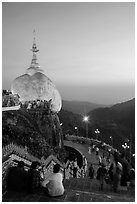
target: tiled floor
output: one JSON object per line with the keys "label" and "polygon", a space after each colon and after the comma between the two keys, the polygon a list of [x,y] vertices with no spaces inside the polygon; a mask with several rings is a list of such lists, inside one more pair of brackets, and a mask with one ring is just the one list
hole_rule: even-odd
{"label": "tiled floor", "polygon": [[34,194],[32,194],[9,192],[3,197],[3,202],[92,202],[134,202],[135,198],[134,191],[128,193],[126,189],[121,190],[119,193],[115,193],[111,192],[110,187],[109,190],[107,186],[106,185],[103,191],[99,191],[99,187],[97,181],[95,180],[92,181],[88,179],[69,179],[71,180],[66,180],[64,183],[65,189],[65,193],[64,195],[60,197],[52,198],[47,196],[41,191]]}

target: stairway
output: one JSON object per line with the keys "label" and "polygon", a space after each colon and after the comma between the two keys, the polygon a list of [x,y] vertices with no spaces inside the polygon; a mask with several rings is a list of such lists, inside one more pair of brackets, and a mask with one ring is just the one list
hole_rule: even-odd
{"label": "stairway", "polygon": [[[115,194],[112,190],[112,188],[110,184],[106,184],[104,181],[104,186],[103,190],[100,190],[100,184],[98,180],[94,179],[91,179],[86,177],[84,178],[71,178],[68,180],[64,180],[64,186],[66,190],[71,190],[83,192],[87,193],[91,193],[93,192],[101,194],[108,194],[112,195]],[[127,188],[120,187],[120,194],[124,194],[126,195],[128,193]]]}
{"label": "stairway", "polygon": [[65,192],[63,196],[56,198],[49,197],[44,194],[42,190],[42,192],[38,192],[38,191],[34,194],[26,194],[18,192],[7,192],[7,193],[3,198],[3,202],[135,202],[135,194],[129,194],[129,192],[125,192],[115,193],[111,192],[111,191],[105,187],[103,191],[99,191],[98,186],[98,181],[95,179],[91,180],[88,178],[72,178],[68,180],[64,180],[64,182]]}
{"label": "stairway", "polygon": [[[64,183],[65,189],[74,190],[78,190],[86,192],[98,191],[99,189],[99,183],[96,179],[92,179],[92,180],[86,177],[87,178],[71,178],[67,180],[64,181]],[[106,189],[106,186],[105,187]]]}

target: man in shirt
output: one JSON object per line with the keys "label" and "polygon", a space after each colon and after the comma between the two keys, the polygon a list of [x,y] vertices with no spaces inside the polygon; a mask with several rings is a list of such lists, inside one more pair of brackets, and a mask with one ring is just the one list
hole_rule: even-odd
{"label": "man in shirt", "polygon": [[42,186],[45,188],[46,192],[47,193],[49,193],[47,194],[54,197],[56,196],[60,196],[64,194],[64,187],[62,182],[63,180],[63,175],[60,171],[59,173],[60,169],[60,165],[58,164],[56,164],[55,166],[54,164],[53,173],[46,178],[42,183]]}

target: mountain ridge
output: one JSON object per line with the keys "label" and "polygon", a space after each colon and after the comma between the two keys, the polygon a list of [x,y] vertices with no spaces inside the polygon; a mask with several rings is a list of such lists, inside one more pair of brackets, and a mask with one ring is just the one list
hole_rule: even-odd
{"label": "mountain ridge", "polygon": [[76,114],[85,115],[91,111],[98,108],[105,108],[109,107],[107,108],[113,107],[113,109],[118,109],[119,106],[120,108],[123,104],[128,106],[129,102],[135,101],[135,98],[132,98],[132,99],[125,101],[113,104],[105,105],[107,104],[100,104],[86,101],[82,101],[68,100],[62,100],[62,109],[69,111]]}
{"label": "mountain ridge", "polygon": [[108,107],[111,105],[98,104],[86,101],[76,101],[70,100],[72,101],[64,100],[62,102],[62,109],[72,112],[76,114],[85,115],[90,111],[100,107],[104,107],[108,106]]}

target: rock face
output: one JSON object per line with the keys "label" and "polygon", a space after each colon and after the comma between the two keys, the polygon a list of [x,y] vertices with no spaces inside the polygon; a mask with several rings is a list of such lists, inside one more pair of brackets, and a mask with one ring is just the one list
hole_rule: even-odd
{"label": "rock face", "polygon": [[62,102],[61,97],[58,91],[55,86],[49,78],[41,72],[38,71],[33,74],[34,75],[26,74],[25,74],[16,78],[13,82],[11,88],[12,93],[14,94],[18,94],[22,103],[26,101],[33,101],[38,99],[44,101],[44,100],[48,101],[51,99],[52,99],[51,106],[51,110],[54,112],[59,112],[62,106]]}
{"label": "rock face", "polygon": [[[53,113],[51,114],[47,113],[44,109],[33,109],[29,110],[21,108],[20,110],[14,111],[6,111],[2,113],[2,135],[3,133],[2,140],[3,146],[8,144],[12,142],[15,144],[22,146],[27,146],[28,150],[29,153],[34,156],[40,159],[43,155],[45,159],[46,158],[51,154],[56,155],[54,156],[60,155],[60,157],[63,152],[63,137],[62,130],[60,124],[59,118],[57,113]],[[66,158],[63,155],[64,159]],[[63,157],[62,160],[63,162]]]}

